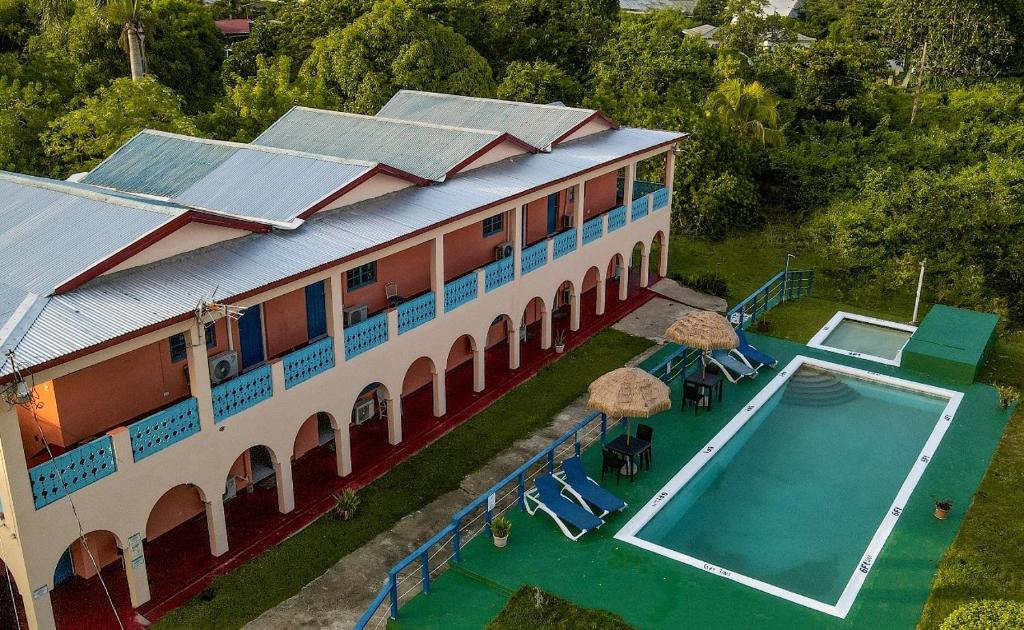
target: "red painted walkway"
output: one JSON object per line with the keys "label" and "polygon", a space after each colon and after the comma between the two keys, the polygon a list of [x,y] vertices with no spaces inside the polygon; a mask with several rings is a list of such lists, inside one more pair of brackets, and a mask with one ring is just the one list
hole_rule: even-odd
{"label": "red painted walkway", "polygon": [[[485,354],[485,391],[473,392],[472,360],[446,373],[448,414],[438,418],[433,416],[432,388],[429,384],[403,398],[403,442],[393,446],[388,444],[386,422],[373,422],[351,430],[353,473],[343,479],[336,476],[335,454],[323,445],[293,462],[295,510],[288,514],[278,513],[276,490],[255,488],[225,504],[230,551],[217,559],[210,554],[205,514],[201,514],[145,545],[151,600],[137,611],[152,623],[201,592],[217,577],[230,571],[308,525],[332,507],[334,494],[346,487],[361,488],[457,426],[466,421],[558,357],[553,348],[541,351],[539,323],[530,326],[528,340],[521,348],[520,369],[510,371],[507,340],[488,349]],[[51,597],[59,630],[93,630],[119,627],[98,579],[73,578],[53,590]],[[556,310],[551,331],[566,330],[566,350],[572,349],[653,298],[654,292],[639,289],[638,272],[630,275],[630,298],[619,303],[617,281],[608,280],[606,292],[606,313],[601,317],[595,316],[596,292],[592,290],[581,295],[581,326],[579,332],[568,331],[568,307]],[[101,572],[125,628],[142,628],[130,603],[124,569],[116,562]],[[0,599],[0,625],[10,617],[10,597]]]}

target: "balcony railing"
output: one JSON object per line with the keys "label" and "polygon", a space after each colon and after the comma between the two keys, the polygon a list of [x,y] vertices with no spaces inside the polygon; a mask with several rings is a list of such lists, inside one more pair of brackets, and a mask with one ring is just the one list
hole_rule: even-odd
{"label": "balcony railing", "polygon": [[158,452],[200,431],[199,411],[196,398],[191,397],[172,405],[128,426],[133,458],[137,462]]}
{"label": "balcony railing", "polygon": [[649,197],[643,195],[643,197],[633,200],[631,207],[631,221],[636,221],[646,216],[649,211]]}
{"label": "balcony railing", "polygon": [[506,257],[489,264],[484,267],[485,275],[485,292],[489,292],[514,280],[514,260],[510,257]]}
{"label": "balcony railing", "polygon": [[625,226],[626,222],[626,210],[624,206],[620,206],[608,212],[608,217],[607,232],[610,233],[615,231]]}
{"label": "balcony railing", "polygon": [[659,182],[653,182],[641,180],[635,180],[633,190],[633,200],[645,197],[649,194],[659,189],[664,187],[664,184]]}
{"label": "balcony railing", "polygon": [[345,354],[347,359],[351,359],[377,346],[382,344],[388,340],[388,327],[386,313],[382,312],[368,318],[362,322],[345,328],[344,333]]}
{"label": "balcony railing", "polygon": [[521,255],[521,267],[523,276],[545,265],[548,259],[547,254],[547,240],[544,240],[522,250]]}
{"label": "balcony railing", "polygon": [[273,395],[273,386],[270,365],[265,364],[230,380],[219,384],[212,388],[212,398],[214,414],[214,421],[218,423],[267,399]]}
{"label": "balcony railing", "polygon": [[653,211],[657,211],[663,208],[668,207],[669,203],[669,190],[663,186],[653,192]]}
{"label": "balcony railing", "polygon": [[40,509],[117,471],[113,450],[112,438],[108,435],[85,444],[30,469],[29,474],[35,509]]}
{"label": "balcony railing", "polygon": [[599,216],[584,222],[582,230],[582,241],[584,245],[590,243],[599,239],[603,236],[604,226],[603,224],[604,220],[602,216]]}
{"label": "balcony railing", "polygon": [[557,259],[576,250],[577,234],[577,230],[574,228],[557,234],[554,238],[553,251],[553,258]]}
{"label": "balcony railing", "polygon": [[333,337],[326,337],[288,354],[283,357],[284,380],[285,390],[305,381],[335,366]]}
{"label": "balcony railing", "polygon": [[417,297],[401,303],[397,308],[398,322],[398,333],[402,334],[411,330],[434,319],[436,314],[435,297],[434,292],[428,292]]}
{"label": "balcony railing", "polygon": [[477,272],[472,272],[453,280],[445,284],[444,291],[444,308],[445,312],[449,312],[477,298]]}

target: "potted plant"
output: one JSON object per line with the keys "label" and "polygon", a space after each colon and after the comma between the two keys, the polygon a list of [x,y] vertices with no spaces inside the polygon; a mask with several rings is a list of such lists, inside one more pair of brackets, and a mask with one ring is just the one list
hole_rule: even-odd
{"label": "potted plant", "polygon": [[565,330],[559,330],[556,334],[554,343],[555,347],[556,353],[560,354],[564,352],[565,348],[566,335]]}
{"label": "potted plant", "polygon": [[948,498],[937,500],[933,498],[935,508],[934,517],[940,520],[945,520],[948,516],[952,508],[952,500]]}
{"label": "potted plant", "polygon": [[499,548],[504,548],[507,544],[508,537],[512,526],[511,521],[505,517],[499,516],[491,521],[491,529],[494,545]]}
{"label": "potted plant", "polygon": [[996,385],[999,399],[999,404],[1002,409],[1006,409],[1019,401],[1020,396],[1018,391],[1014,387],[1005,385]]}
{"label": "potted plant", "polygon": [[334,496],[335,500],[335,505],[334,509],[337,515],[343,520],[347,521],[354,517],[360,504],[360,499],[357,495],[355,490],[351,488],[346,488],[341,493]]}

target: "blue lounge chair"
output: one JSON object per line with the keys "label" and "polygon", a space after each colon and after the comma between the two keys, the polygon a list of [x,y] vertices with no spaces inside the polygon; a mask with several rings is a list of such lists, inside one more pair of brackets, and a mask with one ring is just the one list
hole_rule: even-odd
{"label": "blue lounge chair", "polygon": [[747,377],[753,379],[757,374],[757,370],[735,358],[725,350],[713,350],[708,357],[708,360],[719,367],[726,378],[734,383],[738,382],[740,378]]}
{"label": "blue lounge chair", "polygon": [[750,345],[742,328],[737,328],[736,332],[740,342],[740,346],[732,352],[738,355],[741,360],[753,369],[757,369],[764,365],[773,368],[779,363],[776,359],[762,352],[755,347]]}
{"label": "blue lounge chair", "polygon": [[[603,525],[604,521],[565,497],[560,492],[558,483],[552,475],[546,474],[537,478],[534,482],[536,493],[529,492],[525,495],[527,512],[532,515],[541,510],[550,516],[569,539],[576,541],[585,534]],[[571,532],[569,525],[580,531],[575,534]]]}
{"label": "blue lounge chair", "polygon": [[[620,511],[626,508],[627,504],[621,499],[605,489],[587,475],[579,457],[576,456],[562,461],[563,478],[555,477],[562,482],[567,491],[587,510],[602,518],[612,512]],[[599,515],[592,507],[600,511]]]}

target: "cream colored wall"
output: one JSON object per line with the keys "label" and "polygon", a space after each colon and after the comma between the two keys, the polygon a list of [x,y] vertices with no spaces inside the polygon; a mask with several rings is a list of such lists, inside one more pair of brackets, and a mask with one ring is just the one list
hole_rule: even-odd
{"label": "cream colored wall", "polygon": [[[628,258],[636,241],[650,242],[658,231],[670,232],[670,212],[663,209],[621,229],[488,293],[480,291],[478,298],[398,337],[396,311],[388,312],[392,338],[385,344],[345,361],[342,339],[336,339],[336,367],[286,391],[281,360],[270,361],[274,396],[214,426],[209,388],[193,392],[200,402],[202,432],[136,463],[133,459],[127,429],[112,430],[118,472],[73,493],[80,520],[87,530],[110,530],[123,542],[136,533],[145,534],[153,506],[167,490],[181,484],[194,484],[217,513],[227,474],[249,447],[262,444],[269,448],[275,461],[286,466],[287,478],[280,483],[285,494],[291,489],[288,464],[301,426],[316,412],[323,411],[344,422],[340,430],[347,437],[347,421],[359,392],[369,383],[380,382],[395,396],[402,391],[409,367],[420,357],[428,356],[435,365],[446,366],[454,343],[464,334],[471,334],[479,348],[495,335],[492,320],[506,314],[517,328],[527,303],[539,296],[549,307],[558,287],[567,281],[579,288],[591,266],[605,267],[616,253]],[[58,501],[39,510],[33,509],[15,410],[0,403],[0,446],[6,481],[0,488],[7,521],[1,526],[16,530],[16,542],[5,546],[4,553],[24,593],[52,583],[53,570],[63,550],[78,537],[78,523],[67,501]],[[321,278],[342,279],[344,270],[433,240],[440,234],[464,228],[495,212],[492,208],[352,261],[238,302],[244,306],[294,291]],[[137,344],[193,328],[184,322],[94,354],[97,360],[132,350]],[[564,188],[578,180],[537,190],[528,198],[509,201],[508,209]],[[68,368],[82,369],[83,359],[37,373],[40,380],[58,377]],[[206,379],[204,344],[196,345],[194,379]],[[340,313],[335,310],[330,327],[340,336]],[[11,443],[19,447],[13,458],[9,454]],[[601,171],[610,172],[621,166],[619,162]],[[45,597],[33,601],[34,608],[41,607]],[[602,172],[587,173],[588,179]]]}
{"label": "cream colored wall", "polygon": [[225,227],[196,223],[189,223],[166,237],[111,269],[103,275],[146,264],[191,251],[220,242],[249,235],[248,231]]}
{"label": "cream colored wall", "polygon": [[384,173],[378,173],[351,191],[343,195],[326,206],[324,210],[331,210],[376,197],[412,186],[412,182]]}
{"label": "cream colored wall", "polygon": [[464,172],[502,160],[507,158],[525,154],[526,150],[522,146],[507,140],[494,147],[478,158],[463,168],[458,172]]}
{"label": "cream colored wall", "polygon": [[605,120],[599,117],[595,117],[580,128],[565,138],[560,142],[566,142],[611,129],[611,125]]}

